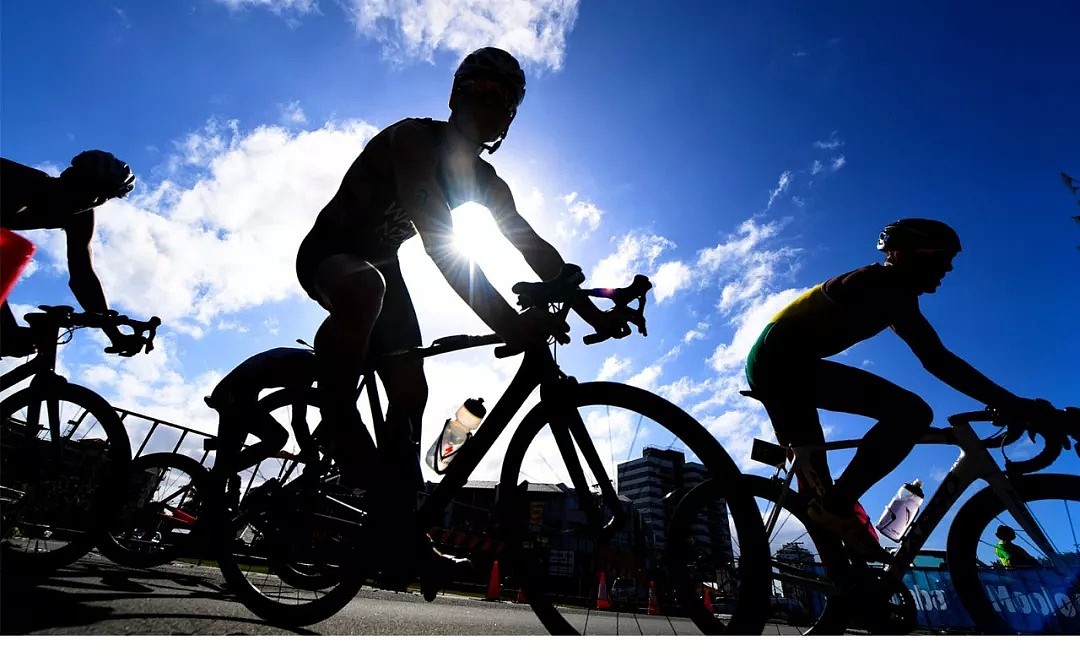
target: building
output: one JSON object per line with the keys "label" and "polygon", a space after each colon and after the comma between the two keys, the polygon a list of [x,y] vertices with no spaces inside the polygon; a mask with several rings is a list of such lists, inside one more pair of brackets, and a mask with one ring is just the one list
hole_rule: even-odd
{"label": "building", "polygon": [[[619,464],[617,468],[617,488],[620,496],[628,498],[642,518],[650,539],[649,546],[654,553],[662,554],[666,544],[666,533],[675,503],[674,499],[665,501],[665,496],[679,490],[687,490],[700,483],[707,477],[707,469],[699,463],[686,462],[683,452],[646,447],[641,458]],[[731,563],[734,557],[726,504],[721,500],[699,515],[697,524],[693,528],[695,540],[704,557],[719,568]]]}

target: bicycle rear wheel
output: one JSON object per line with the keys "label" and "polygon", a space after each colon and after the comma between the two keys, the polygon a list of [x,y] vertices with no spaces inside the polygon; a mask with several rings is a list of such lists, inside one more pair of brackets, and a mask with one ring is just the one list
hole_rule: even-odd
{"label": "bicycle rear wheel", "polygon": [[[729,577],[740,589],[723,622],[710,623],[707,634],[761,634],[768,600],[768,570],[766,544],[761,520],[748,493],[739,487],[740,472],[711,434],[677,406],[647,391],[612,382],[571,385],[568,411],[554,412],[554,405],[544,402],[526,415],[510,443],[502,469],[499,492],[500,514],[510,549],[514,550],[511,581],[520,586],[537,616],[551,634],[697,634],[705,613],[703,600],[681,600],[673,588],[683,583],[687,568],[678,566],[678,554],[668,553],[673,539],[667,535],[671,502],[663,500],[663,492],[712,478],[724,499],[704,536],[709,542],[710,562],[735,566]],[[587,512],[602,509],[601,518],[608,523],[616,515],[593,490],[583,495],[574,490],[574,472],[583,472],[576,483],[593,487],[616,471],[616,454],[620,461],[645,445],[675,447],[693,454],[699,461],[682,463],[681,457],[659,453],[649,456],[666,465],[668,484],[654,494],[637,494],[640,517],[627,496],[618,499],[623,524],[617,528],[590,523]],[[563,454],[556,446],[554,416],[564,417],[576,449],[574,458]],[[592,470],[580,449],[594,446],[604,468],[602,477]],[[610,595],[616,575],[633,580],[636,592]],[[623,493],[633,487],[627,476]]]}
{"label": "bicycle rear wheel", "polygon": [[[360,590],[364,582],[365,551],[356,544],[362,528],[334,516],[346,514],[318,512],[314,505],[324,503],[312,483],[315,479],[291,470],[290,461],[271,460],[240,474],[243,479],[243,497],[236,509],[227,506],[228,499],[222,494],[213,507],[212,534],[215,538],[219,565],[227,585],[244,605],[261,618],[276,624],[297,627],[324,621],[340,611]],[[293,436],[299,428],[305,434],[316,435],[319,421],[318,400],[314,389],[286,389],[267,396],[260,404]],[[214,472],[224,472],[226,467],[215,467]],[[314,436],[300,443],[314,443]],[[271,475],[264,473],[269,465]],[[293,419],[303,415],[303,421]]]}
{"label": "bicycle rear wheel", "polygon": [[207,470],[191,457],[168,452],[139,456],[132,461],[125,498],[116,520],[97,547],[100,552],[115,563],[136,568],[147,568],[167,563],[186,553],[201,559],[208,555],[194,543],[199,533],[196,527],[204,510]]}
{"label": "bicycle rear wheel", "polygon": [[[769,622],[780,622],[798,628],[803,635],[835,635],[844,633],[848,623],[848,612],[838,587],[846,575],[848,562],[841,543],[807,516],[807,499],[793,489],[785,490],[781,480],[755,476],[746,476],[746,487],[752,494],[765,525],[773,574],[769,614]],[[695,499],[708,501],[709,495],[689,495],[679,507],[694,512]]]}
{"label": "bicycle rear wheel", "polygon": [[9,396],[0,403],[3,431],[0,441],[0,477],[4,490],[2,507],[3,537],[0,552],[4,572],[39,574],[46,573],[77,560],[93,547],[97,536],[116,512],[131,457],[130,442],[125,428],[115,410],[100,396],[84,387],[64,382],[42,387],[32,386]]}
{"label": "bicycle rear wheel", "polygon": [[[961,601],[979,630],[994,634],[1080,634],[1080,476],[1057,474],[1035,474],[1013,477],[1011,484],[1063,561],[1062,567],[1054,567],[1017,522],[991,488],[986,488],[974,495],[958,512],[949,531],[947,549],[950,574]],[[995,547],[998,541],[997,531],[1000,526],[1008,526],[1016,532],[1015,543],[1032,555],[1036,566],[1004,568],[997,561]]]}

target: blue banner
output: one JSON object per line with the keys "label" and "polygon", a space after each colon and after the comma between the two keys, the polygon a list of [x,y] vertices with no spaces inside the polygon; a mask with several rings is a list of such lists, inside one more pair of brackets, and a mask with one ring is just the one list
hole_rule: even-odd
{"label": "blue banner", "polygon": [[[1071,586],[1063,585],[1063,577],[1055,571],[1043,568],[1011,569],[988,568],[980,571],[980,578],[996,612],[1018,631],[1052,634],[1080,634],[1080,594],[1075,583]],[[916,570],[909,571],[903,580],[914,598],[920,624],[932,629],[972,629],[973,623],[960,601],[947,570]]]}

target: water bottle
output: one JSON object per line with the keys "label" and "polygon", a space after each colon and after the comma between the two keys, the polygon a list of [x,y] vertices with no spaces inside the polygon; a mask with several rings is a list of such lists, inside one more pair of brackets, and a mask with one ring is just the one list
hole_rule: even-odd
{"label": "water bottle", "polygon": [[463,445],[479,425],[486,412],[482,399],[473,399],[469,398],[458,409],[453,417],[447,420],[438,438],[428,451],[425,458],[428,465],[438,474],[444,473],[452,460]]}
{"label": "water bottle", "polygon": [[895,542],[899,542],[917,513],[924,499],[921,479],[915,479],[910,483],[904,484],[899,490],[882,514],[876,528],[884,535]]}

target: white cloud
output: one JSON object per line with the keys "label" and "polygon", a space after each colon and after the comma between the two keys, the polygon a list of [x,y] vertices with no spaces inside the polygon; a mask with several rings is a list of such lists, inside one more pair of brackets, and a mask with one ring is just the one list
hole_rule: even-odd
{"label": "white cloud", "polygon": [[824,166],[820,160],[814,160],[812,167],[811,174],[815,175],[818,174],[824,170]]}
{"label": "white cloud", "polygon": [[691,342],[705,338],[705,333],[709,328],[710,324],[706,322],[699,322],[694,329],[687,331],[683,338],[683,343],[688,344]]}
{"label": "white cloud", "polygon": [[833,131],[830,135],[829,139],[824,141],[820,140],[814,142],[813,145],[815,148],[827,150],[835,150],[844,145],[844,141],[838,138],[838,131]]}
{"label": "white cloud", "polygon": [[771,208],[776,198],[787,190],[791,183],[792,177],[790,171],[784,171],[780,176],[777,185],[775,189],[771,190],[768,202],[766,206],[766,211]]}
{"label": "white cloud", "polygon": [[846,164],[846,157],[842,154],[832,160],[830,166],[830,170],[834,172],[840,169]]}
{"label": "white cloud", "polygon": [[651,279],[655,301],[659,303],[673,296],[678,291],[690,283],[692,279],[692,272],[690,267],[680,261],[662,263],[657,269]]}
{"label": "white cloud", "polygon": [[603,381],[612,379],[626,372],[630,368],[632,361],[628,358],[612,355],[605,359],[597,375],[597,380]]}
{"label": "white cloud", "polygon": [[219,3],[234,11],[248,9],[266,9],[278,15],[287,15],[291,14],[302,15],[318,11],[318,6],[316,0],[215,0]]}
{"label": "white cloud", "polygon": [[571,192],[561,198],[567,208],[568,216],[563,216],[556,225],[557,233],[566,238],[577,238],[584,239],[599,228],[603,212],[593,203],[578,199],[578,192]]}
{"label": "white cloud", "polygon": [[593,286],[610,287],[618,287],[629,284],[636,273],[643,273],[651,278],[657,258],[664,252],[675,247],[674,243],[667,239],[656,234],[630,233],[619,238],[616,252],[600,260],[589,277],[589,281]]}
{"label": "white cloud", "polygon": [[279,105],[280,117],[280,121],[287,125],[302,125],[307,124],[307,118],[299,102],[294,100],[286,104]]}
{"label": "white cloud", "polygon": [[554,70],[560,69],[565,55],[567,35],[573,28],[578,12],[578,0],[424,0],[346,0],[345,5],[358,32],[383,44],[384,56],[395,62],[416,59],[431,61],[436,50],[448,51],[462,56],[479,47],[491,45],[506,49],[521,60]]}
{"label": "white cloud", "polygon": [[120,21],[122,26],[126,29],[132,29],[132,23],[130,19],[122,9],[116,7],[113,7],[114,12]]}

